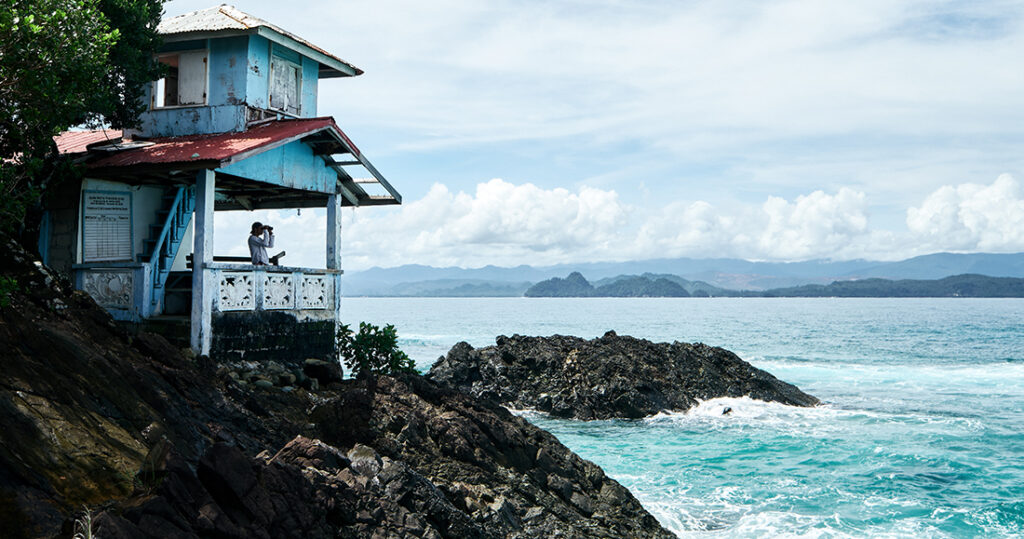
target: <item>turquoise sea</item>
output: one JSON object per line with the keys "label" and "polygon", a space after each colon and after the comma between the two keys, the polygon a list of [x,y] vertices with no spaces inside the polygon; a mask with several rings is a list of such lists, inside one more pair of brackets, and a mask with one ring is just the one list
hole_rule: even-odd
{"label": "turquoise sea", "polygon": [[[527,417],[626,486],[664,525],[682,537],[1024,537],[1024,299],[581,298],[348,298],[343,309],[346,322],[395,323],[404,348],[424,370],[459,340],[485,347],[501,334],[599,336],[608,330],[658,341],[702,342],[730,349],[748,361],[824,400],[824,407],[801,409],[745,399],[715,399],[687,413],[664,414],[641,421],[567,421],[524,412]],[[725,405],[735,413],[722,416]]]}

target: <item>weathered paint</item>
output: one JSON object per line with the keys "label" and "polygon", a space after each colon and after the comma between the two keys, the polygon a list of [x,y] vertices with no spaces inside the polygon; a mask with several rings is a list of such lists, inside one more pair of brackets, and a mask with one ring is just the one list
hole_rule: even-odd
{"label": "weathered paint", "polygon": [[123,271],[128,271],[132,273],[131,285],[131,296],[133,300],[130,306],[122,307],[101,304],[110,314],[113,319],[126,322],[137,322],[152,314],[148,309],[151,299],[151,289],[146,285],[150,281],[151,269],[149,263],[102,263],[74,264],[73,269],[74,287],[79,290],[85,290],[84,283],[87,273],[95,271],[102,272],[110,270]]}
{"label": "weathered paint", "polygon": [[232,6],[222,5],[220,6],[192,12],[163,20],[157,28],[166,43],[171,43],[195,39],[200,36],[218,36],[218,37],[256,34],[289,48],[295,50],[320,62],[321,76],[325,78],[358,75],[362,73],[360,69],[300,37],[270,23],[236,9]]}
{"label": "weathered paint", "polygon": [[220,169],[218,171],[262,182],[309,191],[331,194],[336,192],[337,175],[333,170],[326,167],[322,158],[313,154],[312,148],[301,141],[297,140],[280,147],[261,153]]}
{"label": "weathered paint", "polygon": [[254,108],[265,109],[269,108],[270,49],[272,44],[262,36],[249,36],[247,63],[246,67],[247,103]]}
{"label": "weathered paint", "polygon": [[214,235],[214,203],[215,173],[211,170],[200,170],[196,177],[196,204],[194,214],[195,230],[193,254],[193,266],[191,324],[191,347],[196,354],[209,355],[212,337],[211,330],[211,316],[217,288],[213,278],[213,272],[206,268],[213,262]]}
{"label": "weathered paint", "polygon": [[303,56],[302,61],[301,109],[300,116],[304,118],[309,118],[316,117],[317,110],[318,84],[317,85],[318,75],[319,63]]}
{"label": "weathered paint", "polygon": [[209,40],[210,50],[209,71],[210,75],[209,88],[209,105],[213,106],[228,105],[238,105],[247,103],[247,86],[246,67],[248,59],[248,39],[243,36]]}
{"label": "weathered paint", "polygon": [[[208,51],[206,105],[149,109],[140,116],[140,128],[134,133],[146,138],[243,131],[247,121],[247,108],[269,110],[269,81],[271,56],[275,52],[294,60],[301,65],[300,107],[299,118],[316,117],[320,63],[294,50],[287,50],[259,35],[246,35],[189,41],[190,49],[200,46]],[[182,50],[182,43],[169,43],[160,52],[178,52]],[[146,89],[145,102],[152,103],[151,96],[154,87],[151,83]]]}
{"label": "weathered paint", "polygon": [[[191,250],[184,248],[180,248],[171,266],[171,272],[177,272],[189,270],[188,265],[189,261],[187,257],[191,255]],[[194,229],[195,219],[191,219],[183,235],[183,247],[194,243]]]}
{"label": "weathered paint", "polygon": [[145,138],[185,136],[199,134],[230,132],[238,132],[244,130],[246,125],[246,106],[242,105],[231,105],[192,107],[181,107],[151,110],[140,116],[140,127],[138,133]]}
{"label": "weathered paint", "polygon": [[323,131],[333,131],[340,138],[343,134],[330,118],[314,118],[265,122],[251,127],[243,132],[220,133],[211,135],[192,135],[151,139],[148,145],[100,157],[86,165],[89,169],[97,171],[122,169],[139,165],[178,165],[195,169],[222,166],[286,143]]}
{"label": "weathered paint", "polygon": [[337,194],[333,194],[328,197],[328,202],[326,210],[327,223],[326,238],[327,242],[326,247],[326,268],[341,270],[341,239],[342,227],[341,220],[342,196]]}
{"label": "weathered paint", "polygon": [[[341,307],[341,205],[338,176],[346,173],[333,171],[303,138],[314,137],[335,151],[351,150],[354,164],[361,164],[399,200],[397,194],[362,156],[330,118],[316,118],[319,77],[358,75],[361,71],[305,41],[257,20],[260,24],[240,27],[240,33],[192,32],[167,41],[160,52],[197,53],[207,59],[203,69],[192,69],[180,77],[206,83],[188,86],[192,100],[201,100],[203,105],[172,107],[150,110],[142,115],[140,130],[126,133],[127,138],[147,137],[152,144],[107,155],[89,163],[96,175],[120,180],[144,166],[149,171],[196,170],[197,201],[191,234],[195,268],[192,274],[191,345],[198,354],[209,354],[218,335],[212,321],[239,322],[234,329],[247,330],[248,316],[270,321],[287,319],[289,324],[270,324],[271,331],[289,327],[274,338],[310,344],[311,334],[325,354],[331,353]],[[215,176],[218,172],[267,184],[328,195],[328,227],[326,231],[328,280],[332,287],[333,306],[306,303],[304,308],[288,309],[270,295],[265,306],[261,281],[256,282],[254,312],[249,315],[219,310],[221,271],[254,271],[248,265],[233,269],[213,263],[213,214],[215,202]],[[284,119],[281,114],[269,110],[271,63],[276,54],[299,66],[299,119]],[[78,265],[79,271],[133,272],[134,306],[112,313],[121,320],[134,320],[160,313],[160,308],[150,309],[151,281],[146,274],[153,269],[146,263],[133,262],[104,265]],[[134,198],[148,207],[135,209],[137,227],[149,228],[156,215],[162,188],[119,186],[148,196]],[[63,223],[55,222],[49,235],[57,239],[74,236],[80,243],[80,231],[62,229]],[[234,28],[233,8],[223,6],[216,11],[229,17],[222,22]],[[247,333],[239,332],[240,350],[247,352],[260,344],[246,343]],[[137,233],[133,256],[145,248],[138,244],[150,234]],[[174,262],[174,269],[184,269],[184,248]],[[352,200],[374,202],[353,186],[360,195]],[[293,268],[296,283],[306,272]],[[149,104],[153,85],[147,86],[145,100]],[[95,272],[88,285],[98,290]],[[222,326],[227,339],[229,324]],[[73,251],[80,257],[81,247]],[[324,282],[318,277],[311,282]]]}

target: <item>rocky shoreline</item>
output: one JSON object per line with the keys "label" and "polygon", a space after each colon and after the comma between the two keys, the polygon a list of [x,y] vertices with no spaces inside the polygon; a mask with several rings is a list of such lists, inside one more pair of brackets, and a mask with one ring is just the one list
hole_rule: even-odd
{"label": "rocky shoreline", "polygon": [[495,346],[476,349],[466,343],[459,343],[433,365],[427,376],[431,380],[460,389],[477,398],[516,408],[529,408],[559,417],[587,420],[618,418],[637,419],[664,411],[684,411],[710,398],[749,396],[755,399],[797,406],[819,405],[818,399],[744,361],[728,350],[697,343],[658,343],[608,332],[602,337],[590,340],[569,336],[531,337],[515,335],[511,337],[498,336]]}
{"label": "rocky shoreline", "polygon": [[494,403],[416,376],[369,381],[337,380],[336,373],[300,359],[278,365],[219,365],[181,353],[157,335],[126,333],[84,293],[75,292],[13,244],[6,245],[12,255],[0,262],[0,273],[16,277],[21,287],[0,310],[0,416],[6,431],[0,445],[0,520],[4,537],[70,537],[84,507],[101,537],[325,537],[672,537],[627,490],[591,462],[581,459],[552,436]]}
{"label": "rocky shoreline", "polygon": [[13,256],[0,262],[0,273],[16,277],[20,286],[0,312],[0,419],[6,428],[0,446],[0,537],[72,537],[75,520],[89,514],[93,531],[106,538],[279,537],[482,537],[486,538],[565,537],[672,537],[626,488],[564,446],[551,434],[508,412],[504,406],[531,407],[557,416],[583,419],[640,417],[666,409],[685,409],[703,398],[741,395],[808,407],[818,400],[748,364],[727,351],[702,345],[654,343],[610,333],[589,341],[573,337],[498,337],[496,346],[477,349],[460,342],[425,375],[345,380],[338,364],[306,359],[218,364],[183,353],[155,334],[126,332],[84,293],[76,292],[11,242],[6,244]]}

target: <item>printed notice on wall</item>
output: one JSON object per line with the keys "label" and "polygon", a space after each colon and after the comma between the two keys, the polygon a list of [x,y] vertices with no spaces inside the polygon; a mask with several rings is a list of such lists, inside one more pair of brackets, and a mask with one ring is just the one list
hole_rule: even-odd
{"label": "printed notice on wall", "polygon": [[83,216],[83,262],[130,260],[132,255],[132,215],[131,193],[125,192],[93,191],[84,191]]}

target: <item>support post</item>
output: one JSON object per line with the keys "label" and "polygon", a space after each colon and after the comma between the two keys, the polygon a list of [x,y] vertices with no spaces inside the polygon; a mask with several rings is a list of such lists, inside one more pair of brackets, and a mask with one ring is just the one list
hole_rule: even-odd
{"label": "support post", "polygon": [[214,233],[215,171],[205,169],[198,172],[196,178],[196,196],[194,230],[191,324],[191,348],[197,355],[209,355],[212,341],[212,308],[216,290],[213,281],[207,278],[209,271],[208,267],[213,261]]}
{"label": "support post", "polygon": [[328,195],[327,214],[327,220],[326,267],[329,269],[341,269],[341,225],[342,195],[338,194]]}
{"label": "support post", "polygon": [[[328,196],[327,212],[326,251],[326,265],[328,269],[341,270],[341,239],[342,195],[336,193]],[[341,280],[339,274],[329,274],[329,278],[333,280],[334,302],[333,300],[334,330],[336,336],[341,324]],[[340,361],[340,357],[335,359]]]}

